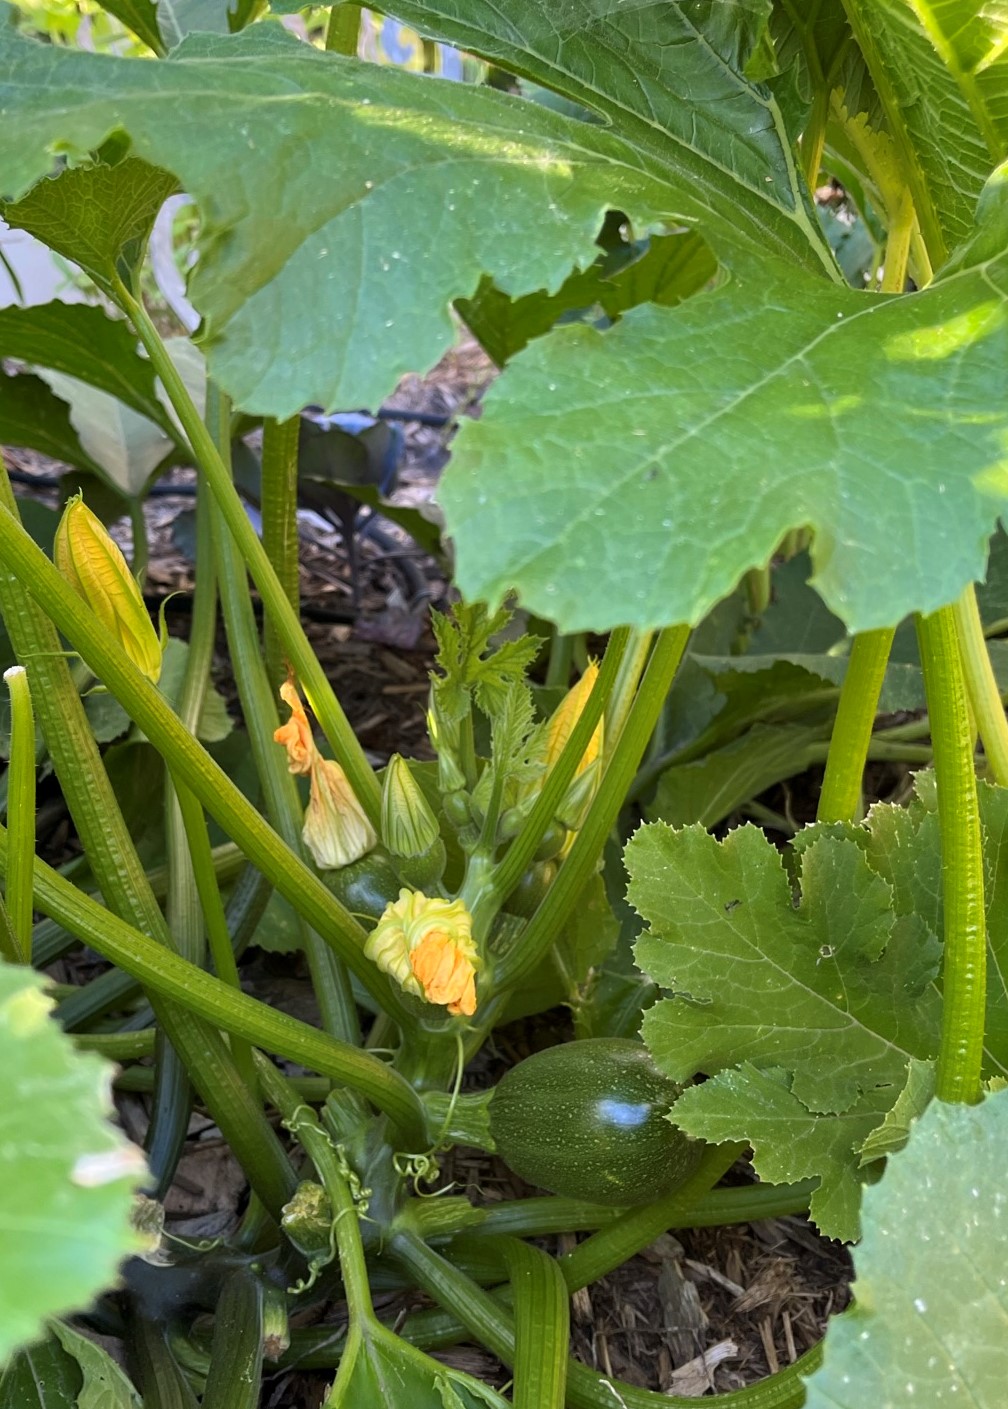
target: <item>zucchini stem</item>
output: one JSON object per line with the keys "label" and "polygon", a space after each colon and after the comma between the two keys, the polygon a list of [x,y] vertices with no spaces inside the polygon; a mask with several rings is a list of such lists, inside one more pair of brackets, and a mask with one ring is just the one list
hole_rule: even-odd
{"label": "zucchini stem", "polygon": [[944,1101],[970,1103],[980,1100],[986,996],[986,946],[982,841],[969,709],[960,656],[954,608],[947,607],[916,621],[933,742],[942,858],[944,937],[942,1033],[938,1060],[936,1095]]}

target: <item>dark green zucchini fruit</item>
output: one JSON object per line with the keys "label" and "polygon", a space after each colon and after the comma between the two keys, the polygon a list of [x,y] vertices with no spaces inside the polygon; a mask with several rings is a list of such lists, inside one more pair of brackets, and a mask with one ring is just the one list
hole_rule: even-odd
{"label": "dark green zucchini fruit", "polygon": [[695,1169],[704,1145],[671,1126],[666,1116],[682,1088],[658,1072],[647,1050],[638,1042],[614,1037],[570,1042],[539,1052],[519,1063],[501,1079],[489,1103],[489,1124],[497,1151],[520,1178],[554,1193],[614,1206],[649,1203],[677,1189]]}

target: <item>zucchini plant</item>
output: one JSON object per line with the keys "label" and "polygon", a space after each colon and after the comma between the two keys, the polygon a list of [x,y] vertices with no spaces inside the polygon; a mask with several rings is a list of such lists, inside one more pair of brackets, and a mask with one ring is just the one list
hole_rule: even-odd
{"label": "zucchini plant", "polygon": [[[829,1403],[999,1402],[1008,1012],[1008,759],[1003,518],[1008,502],[1008,23],[1001,7],[962,0],[557,0],[388,0],[384,13],[472,57],[465,84],[358,60],[359,7],[334,4],[319,43],[285,4],[109,0],[102,8],[130,37],[118,54],[41,41],[0,8],[0,186],[4,219],[80,269],[94,304],[0,312],[1,436],[103,473],[75,428],[69,378],[159,426],[166,457],[197,468],[196,577],[188,648],[167,687],[170,649],[99,517],[70,504],[49,557],[30,535],[5,470],[0,475],[0,608],[12,663],[0,870],[0,1041],[13,1074],[0,1219],[22,1231],[0,1249],[5,1399],[226,1406],[258,1403],[265,1357],[330,1368],[327,1406],[500,1406],[505,1394],[427,1354],[469,1337],[503,1361],[519,1409],[676,1403],[570,1359],[568,1297],[674,1228],[807,1212],[825,1234],[861,1244],[854,1310],[793,1365],[722,1400],[754,1409]],[[436,623],[428,723],[435,764],[395,758],[375,772],[301,624],[296,523],[299,412],[379,406],[402,374],[432,365],[462,318],[502,369],[479,417],[461,428],[440,492],[462,602]],[[147,1254],[198,1101],[247,1178],[249,1205],[219,1245]],[[145,249],[160,208],[184,190],[199,224],[189,288],[201,361],[179,351],[149,293]],[[243,991],[240,958],[275,891],[309,970],[320,1023],[296,1021]],[[489,1093],[462,1090],[463,1071],[502,1022],[567,1001],[584,1040],[531,1057]],[[498,1151],[553,1196],[483,1206],[423,1192],[455,1142]],[[107,751],[82,692],[116,701],[159,811],[163,866],[136,834],[123,758]],[[35,855],[36,761],[53,769],[85,859],[67,876]],[[222,616],[244,725],[238,745],[205,728],[217,615]],[[144,1164],[108,1123],[105,1058],[150,1101]],[[57,989],[59,1033],[32,974],[79,942],[111,966],[73,993]],[[826,765],[816,817],[803,826],[758,795],[815,762]],[[252,419],[262,422],[260,535],[239,498],[233,455]],[[862,817],[866,762],[934,764]],[[388,1322],[374,1303],[377,1286],[423,1292],[435,1306]],[[541,642],[511,619],[515,604],[552,628],[545,688],[531,688]],[[124,1340],[129,1376],[65,1317]],[[531,1240],[555,1232],[591,1234],[561,1258]],[[711,834],[741,808],[788,838],[782,848],[755,824]],[[572,678],[573,638],[592,632],[600,655]],[[715,1187],[747,1150],[760,1182]],[[842,203],[825,221],[815,194],[828,185]]]}

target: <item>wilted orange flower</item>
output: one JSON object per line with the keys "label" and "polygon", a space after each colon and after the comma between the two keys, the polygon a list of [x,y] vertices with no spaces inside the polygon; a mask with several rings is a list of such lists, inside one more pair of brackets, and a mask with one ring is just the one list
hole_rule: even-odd
{"label": "wilted orange flower", "polygon": [[297,775],[308,775],[318,754],[304,707],[294,683],[288,679],[280,688],[280,696],[292,711],[290,719],[274,732],[274,741],[284,746],[287,752],[289,771]]}
{"label": "wilted orange flower", "polygon": [[307,716],[293,681],[286,681],[280,690],[281,697],[292,711],[290,720],[275,731],[273,739],[287,750],[289,771],[293,774],[310,777],[309,802],[305,812],[302,835],[318,866],[324,869],[340,868],[358,860],[377,844],[377,835],[356,797],[344,771],[338,763],[324,758],[315,745]]}

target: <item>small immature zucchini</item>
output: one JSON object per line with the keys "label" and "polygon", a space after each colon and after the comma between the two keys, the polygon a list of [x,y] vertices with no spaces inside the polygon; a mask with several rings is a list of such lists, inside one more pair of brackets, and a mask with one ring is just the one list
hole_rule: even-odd
{"label": "small immature zucchini", "polygon": [[628,1039],[600,1038],[569,1042],[532,1055],[510,1070],[497,1086],[489,1104],[489,1125],[498,1153],[522,1179],[554,1193],[614,1206],[649,1203],[671,1192],[686,1180],[698,1163],[703,1146],[674,1127],[665,1117],[682,1088],[658,1072],[644,1046]]}

